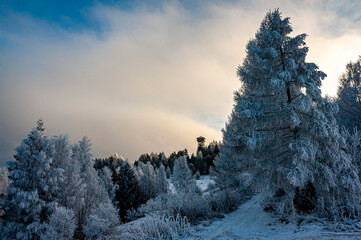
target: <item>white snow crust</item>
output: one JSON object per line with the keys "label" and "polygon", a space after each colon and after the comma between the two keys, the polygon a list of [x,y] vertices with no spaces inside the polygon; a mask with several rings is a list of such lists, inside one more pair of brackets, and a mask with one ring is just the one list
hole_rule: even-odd
{"label": "white snow crust", "polygon": [[302,240],[315,239],[321,240],[328,239],[361,239],[361,222],[355,223],[348,230],[346,225],[340,228],[340,224],[332,223],[324,221],[297,224],[295,223],[281,223],[277,217],[268,212],[263,211],[261,204],[263,197],[260,193],[240,206],[236,211],[226,215],[223,219],[217,220],[210,224],[204,223],[192,228],[189,236],[185,239],[189,240],[194,239],[222,240],[235,239],[272,239],[276,240],[291,239],[298,239]]}

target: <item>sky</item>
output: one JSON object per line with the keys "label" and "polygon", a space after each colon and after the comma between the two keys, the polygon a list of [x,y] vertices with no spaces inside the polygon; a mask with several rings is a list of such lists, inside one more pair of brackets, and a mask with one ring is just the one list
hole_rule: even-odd
{"label": "sky", "polygon": [[222,130],[233,107],[233,93],[241,86],[235,71],[245,56],[245,47],[248,41],[253,38],[265,14],[271,9],[279,8],[284,17],[290,17],[294,31],[291,36],[306,32],[309,49],[307,61],[314,62],[329,76],[323,81],[322,94],[334,96],[337,90],[338,79],[348,62],[356,61],[361,52],[361,1],[274,0],[178,1],[153,1],[149,0],[121,1],[89,1],[1,0],[0,5],[0,166],[13,159],[14,150],[35,126],[37,119],[44,119],[47,136],[68,134],[73,144],[86,135],[91,139],[94,157],[106,157],[117,153],[134,162],[142,153],[163,151],[167,154],[186,148],[193,154],[196,149],[196,137],[205,136],[207,142],[222,139]]}

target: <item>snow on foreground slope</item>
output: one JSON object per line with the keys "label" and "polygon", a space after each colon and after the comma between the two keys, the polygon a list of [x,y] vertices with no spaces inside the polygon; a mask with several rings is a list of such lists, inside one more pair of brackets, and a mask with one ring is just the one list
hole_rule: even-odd
{"label": "snow on foreground slope", "polygon": [[194,239],[224,240],[228,239],[298,239],[306,240],[307,239],[361,239],[361,222],[355,225],[352,230],[339,232],[333,231],[326,231],[327,227],[334,230],[335,226],[327,226],[326,224],[318,223],[301,224],[300,226],[290,223],[288,224],[282,223],[273,215],[264,211],[260,204],[262,200],[262,195],[257,195],[242,205],[234,212],[227,215],[222,219],[215,222],[208,226],[197,226],[192,229],[189,236],[185,239],[189,240]]}

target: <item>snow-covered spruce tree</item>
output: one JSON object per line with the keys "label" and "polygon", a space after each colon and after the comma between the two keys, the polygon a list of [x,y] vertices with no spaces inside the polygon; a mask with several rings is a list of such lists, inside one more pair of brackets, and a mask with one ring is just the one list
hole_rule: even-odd
{"label": "snow-covered spruce tree", "polygon": [[[203,154],[201,150],[198,150],[194,163],[195,169],[201,172],[203,175],[207,173],[207,165],[205,161],[204,160]],[[200,146],[197,148],[204,150],[205,148],[201,146]]]}
{"label": "snow-covered spruce tree", "polygon": [[167,179],[165,170],[163,165],[162,163],[158,169],[157,168],[156,181],[156,191],[157,195],[164,194],[168,193],[169,188]]}
{"label": "snow-covered spruce tree", "polygon": [[98,173],[100,180],[101,185],[105,188],[108,194],[111,201],[115,204],[115,196],[116,186],[113,181],[112,175],[113,175],[112,171],[106,166],[104,166],[104,167],[98,170]]}
{"label": "snow-covered spruce tree", "polygon": [[[214,182],[215,190],[213,194],[212,204],[217,211],[224,212],[229,212],[233,210],[237,207],[240,201],[240,195],[243,193],[241,185],[240,175],[241,173],[239,160],[237,155],[232,155],[230,151],[222,151],[222,146],[220,146],[221,152],[220,156],[216,157],[213,163],[214,165],[210,172],[212,178]],[[227,133],[230,134],[230,131]]]}
{"label": "snow-covered spruce tree", "polygon": [[80,176],[84,189],[82,198],[84,199],[80,211],[77,213],[75,213],[77,217],[77,222],[76,237],[81,238],[83,237],[83,225],[90,213],[90,211],[102,203],[106,203],[110,201],[109,197],[106,191],[99,181],[98,175],[94,167],[93,168],[94,163],[92,159],[91,149],[91,145],[90,141],[87,137],[83,137],[77,144],[73,146],[73,153],[72,158],[79,163],[80,169]]}
{"label": "snow-covered spruce tree", "polygon": [[6,195],[7,189],[9,184],[9,180],[8,176],[9,174],[8,170],[4,167],[0,167],[0,196],[5,195]]}
{"label": "snow-covered spruce tree", "polygon": [[53,156],[53,164],[54,166],[63,170],[62,175],[63,180],[59,187],[59,197],[58,201],[60,205],[69,209],[72,209],[77,215],[80,211],[84,202],[85,189],[85,185],[82,180],[80,176],[80,164],[77,159],[72,157],[72,150],[67,136],[60,135],[53,138],[54,147]]}
{"label": "snow-covered spruce tree", "polygon": [[[6,201],[7,201],[7,190],[9,183],[9,179],[8,177],[9,173],[6,167],[0,167],[0,224],[1,224],[3,216],[5,213],[3,209]],[[0,233],[1,231],[1,226],[0,228]]]}
{"label": "snow-covered spruce tree", "polygon": [[200,172],[197,170],[195,174],[195,176],[196,180],[200,180]]}
{"label": "snow-covered spruce tree", "polygon": [[361,71],[361,56],[359,56],[359,59],[354,63],[351,62],[346,65],[346,72],[341,75],[339,79],[339,85],[338,89],[336,102],[339,107],[339,111],[336,115],[339,125],[346,127],[349,131],[353,131],[355,126],[361,131]]}
{"label": "snow-covered spruce tree", "polygon": [[203,218],[207,218],[212,215],[210,207],[207,200],[204,198],[202,196],[200,188],[196,185],[196,179],[192,176],[192,172],[188,166],[186,156],[181,156],[176,159],[174,163],[173,174],[171,180],[173,184],[175,189],[175,193],[169,195],[167,204],[169,209],[172,209],[174,217],[177,213],[182,216],[186,216],[188,220],[194,223]]}
{"label": "snow-covered spruce tree", "polygon": [[346,128],[342,127],[341,132],[342,136],[346,139],[346,152],[351,156],[353,164],[358,168],[359,177],[361,180],[361,131],[360,131],[355,127],[353,132],[348,131]]}
{"label": "snow-covered spruce tree", "polygon": [[53,166],[52,154],[53,149],[51,140],[44,135],[44,129],[43,122],[39,120],[36,127],[31,132],[22,142],[20,146],[16,148],[15,162],[8,162],[11,183],[8,188],[8,199],[5,205],[5,210],[6,214],[3,222],[2,239],[39,239],[40,235],[43,231],[44,223],[54,210],[56,206],[57,194],[59,190],[59,185],[61,178],[61,170]]}
{"label": "snow-covered spruce tree", "polygon": [[137,173],[139,180],[139,185],[142,192],[144,196],[148,199],[150,199],[156,197],[157,193],[156,180],[156,172],[150,162],[148,162],[145,164],[142,162],[140,162],[137,168]]}
{"label": "snow-covered spruce tree", "polygon": [[320,89],[321,81],[327,75],[319,70],[316,64],[304,62],[309,48],[305,44],[306,33],[290,38],[292,28],[288,18],[282,19],[279,9],[268,13],[262,22],[260,28],[253,39],[247,45],[247,54],[242,66],[238,67],[238,74],[242,83],[241,89],[235,93],[235,105],[224,131],[223,144],[218,165],[227,165],[227,160],[239,170],[244,179],[248,179],[251,186],[258,191],[273,193],[280,197],[274,207],[279,212],[286,215],[292,215],[302,211],[306,212],[313,211],[320,215],[334,216],[347,213],[352,215],[359,214],[360,200],[360,182],[350,158],[342,149],[345,145],[344,140],[339,133],[334,116],[337,106],[322,98]]}
{"label": "snow-covered spruce tree", "polygon": [[175,160],[173,170],[173,174],[171,178],[173,184],[177,192],[198,192],[200,191],[196,184],[196,180],[193,177],[191,171],[188,166],[186,157],[185,156],[181,156]]}
{"label": "snow-covered spruce tree", "polygon": [[[211,171],[211,176],[214,181],[216,186],[222,191],[224,191],[225,195],[228,195],[229,191],[237,190],[241,187],[240,174],[240,165],[238,156],[236,154],[232,154],[232,151],[226,151],[229,149],[222,150],[221,146],[221,152],[220,156],[216,157],[214,163],[214,167]],[[224,130],[224,139],[226,139],[226,134],[227,136],[232,135],[232,127],[226,132]],[[227,125],[233,124],[230,121]]]}
{"label": "snow-covered spruce tree", "polygon": [[167,167],[166,170],[165,169],[167,179],[169,179],[171,176],[171,171],[169,167]]}

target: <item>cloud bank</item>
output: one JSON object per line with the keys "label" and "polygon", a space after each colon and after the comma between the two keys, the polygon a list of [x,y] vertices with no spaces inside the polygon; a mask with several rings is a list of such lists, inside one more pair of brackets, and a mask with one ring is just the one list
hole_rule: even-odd
{"label": "cloud bank", "polygon": [[219,3],[208,1],[193,8],[187,8],[180,2],[165,2],[155,8],[143,3],[127,12],[115,6],[96,4],[89,11],[90,16],[104,28],[100,33],[89,30],[71,32],[28,15],[14,13],[6,16],[5,22],[11,22],[11,26],[0,30],[0,39],[5,43],[0,52],[0,164],[12,159],[13,150],[33,127],[39,118],[45,119],[47,135],[68,133],[74,142],[85,134],[92,140],[94,156],[105,157],[117,152],[133,161],[143,152],[164,151],[168,154],[176,150],[187,148],[193,153],[196,148],[196,137],[203,135],[209,140],[221,140],[221,130],[232,108],[234,91],[241,87],[236,75],[236,69],[245,55],[245,46],[248,40],[253,37],[267,11],[279,6],[285,16],[290,16],[296,34],[304,32],[308,34],[307,45],[311,48],[307,59],[316,63],[329,77],[324,81],[322,91],[334,96],[337,88],[337,78],[344,70],[346,62],[357,59],[361,49],[360,16],[360,3],[351,2],[342,4],[337,1],[230,1]]}

